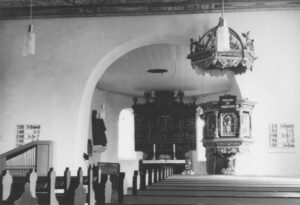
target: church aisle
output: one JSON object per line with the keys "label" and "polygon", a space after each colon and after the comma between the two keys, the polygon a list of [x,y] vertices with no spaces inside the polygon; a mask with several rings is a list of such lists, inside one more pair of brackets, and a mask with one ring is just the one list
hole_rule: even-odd
{"label": "church aisle", "polygon": [[207,205],[278,205],[286,204],[291,205],[300,205],[300,181],[298,178],[288,177],[266,177],[244,176],[226,176],[218,175],[200,176],[194,175],[190,176],[174,175],[163,181],[159,182],[152,186],[148,186],[146,190],[139,190],[137,196],[124,196],[124,203],[129,204],[182,204],[186,205],[190,204]]}

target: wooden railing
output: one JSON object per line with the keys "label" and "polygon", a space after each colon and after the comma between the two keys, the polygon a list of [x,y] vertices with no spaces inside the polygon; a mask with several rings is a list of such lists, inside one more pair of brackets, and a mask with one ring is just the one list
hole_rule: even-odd
{"label": "wooden railing", "polygon": [[[134,171],[132,189],[132,195],[138,195],[138,191],[139,189],[142,190],[146,190],[148,186],[154,185],[156,183],[162,181],[166,179],[174,174],[174,167],[169,165],[164,165],[166,166],[162,166],[151,169],[152,168],[145,168],[139,171],[136,170]],[[141,184],[138,184],[138,180],[139,182]],[[137,179],[139,178],[140,180]]]}
{"label": "wooden railing", "polygon": [[0,174],[4,170],[9,170],[13,176],[25,176],[28,172],[28,171],[33,169],[37,171],[38,175],[47,175],[49,168],[53,166],[52,160],[53,142],[51,141],[33,141],[33,142],[26,144],[4,153],[0,155]]}

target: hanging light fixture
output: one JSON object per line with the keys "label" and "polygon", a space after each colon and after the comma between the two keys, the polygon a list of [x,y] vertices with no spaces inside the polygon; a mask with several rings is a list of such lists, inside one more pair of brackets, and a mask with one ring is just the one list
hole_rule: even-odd
{"label": "hanging light fixture", "polygon": [[226,23],[223,17],[224,13],[224,0],[222,2],[222,14],[220,18],[217,26],[211,29],[204,34],[198,41],[191,39],[190,46],[190,54],[186,57],[191,60],[191,64],[194,70],[199,74],[209,73],[211,75],[219,75],[221,72],[215,72],[217,69],[222,71],[227,70],[231,71],[235,74],[240,74],[246,72],[247,69],[252,70],[253,64],[256,58],[254,54],[254,46],[253,44],[254,40],[250,38],[250,34],[249,30],[246,34],[243,33],[244,40],[232,29],[227,27]]}
{"label": "hanging light fixture", "polygon": [[23,56],[35,55],[35,34],[33,29],[32,18],[32,0],[30,2],[30,10],[29,23],[27,32],[25,36],[23,47]]}

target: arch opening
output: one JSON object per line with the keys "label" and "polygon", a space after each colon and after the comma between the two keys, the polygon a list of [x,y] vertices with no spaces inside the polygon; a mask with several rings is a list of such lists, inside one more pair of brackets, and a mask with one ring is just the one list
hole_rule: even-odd
{"label": "arch opening", "polygon": [[90,121],[89,117],[92,101],[94,91],[99,80],[111,64],[127,53],[138,48],[149,45],[160,44],[169,44],[188,45],[189,39],[185,37],[173,35],[173,34],[160,35],[162,36],[150,35],[141,37],[130,41],[125,43],[118,47],[113,49],[101,59],[90,74],[83,92],[79,109],[78,117],[75,135],[75,161],[74,166],[80,166],[85,167],[85,163],[82,157],[82,153],[86,153],[86,147],[85,145],[88,139],[89,127]]}
{"label": "arch opening", "polygon": [[[169,35],[155,36],[151,35],[132,40],[112,50],[101,59],[91,73],[88,79],[82,95],[77,124],[75,146],[77,158],[74,159],[82,159],[82,153],[86,152],[85,147],[88,137],[89,117],[92,101],[94,91],[99,80],[103,75],[104,73],[113,63],[126,54],[136,49],[147,46],[151,45],[160,44],[164,44],[183,45],[188,46],[189,42],[189,39],[185,37],[173,35]],[[228,81],[233,79],[235,80],[233,76],[228,76]],[[79,166],[83,163],[83,160],[77,162]],[[221,93],[213,93],[217,95]],[[228,88],[229,91],[232,88]]]}

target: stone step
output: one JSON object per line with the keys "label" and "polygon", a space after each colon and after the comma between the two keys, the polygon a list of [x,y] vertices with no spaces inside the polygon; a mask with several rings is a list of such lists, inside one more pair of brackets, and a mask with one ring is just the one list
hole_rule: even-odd
{"label": "stone step", "polygon": [[170,191],[174,190],[178,190],[199,191],[258,191],[263,192],[267,191],[272,192],[278,191],[276,192],[299,192],[300,194],[300,187],[294,187],[288,186],[284,187],[280,186],[259,186],[261,187],[255,186],[218,186],[204,185],[199,186],[183,185],[179,186],[169,185],[154,185],[150,186],[147,186],[146,190],[170,190]]}
{"label": "stone step", "polygon": [[300,193],[298,192],[283,192],[261,191],[240,191],[236,190],[234,191],[214,190],[215,191],[207,190],[200,191],[186,190],[149,190],[145,191],[138,191],[138,195],[141,196],[162,196],[183,197],[232,197],[237,198],[237,197],[241,198],[245,197],[250,198],[299,198],[300,200]]}
{"label": "stone step", "polygon": [[153,204],[157,205],[160,204],[176,204],[189,205],[193,204],[202,205],[300,205],[300,199],[296,198],[259,198],[253,197],[255,198],[249,197],[251,198],[244,197],[242,198],[236,197],[190,197],[192,196],[187,197],[165,196],[124,196],[124,204]]}
{"label": "stone step", "polygon": [[251,179],[245,180],[247,179],[240,180],[242,179],[236,179],[232,178],[231,180],[224,180],[210,179],[212,180],[206,179],[196,179],[198,178],[193,179],[189,179],[183,180],[169,178],[165,180],[157,183],[158,184],[170,184],[174,185],[179,184],[186,185],[184,184],[189,184],[193,185],[194,184],[199,185],[197,184],[206,185],[213,185],[211,186],[218,185],[231,185],[229,186],[236,185],[240,186],[242,185],[246,186],[250,185],[252,186],[257,185],[261,186],[262,185],[268,185],[270,186],[279,185],[286,186],[284,185],[295,186],[300,186],[300,178],[288,179],[272,179],[274,180],[268,179],[269,180],[263,179]]}
{"label": "stone step", "polygon": [[[158,204],[167,205],[174,205],[174,203],[164,203],[166,202],[160,203],[153,203],[150,201],[144,201],[137,203],[127,201],[129,202],[127,203],[121,203],[123,204],[117,203],[105,203],[105,205],[127,205],[125,204],[130,205],[128,204],[133,205],[160,205]],[[203,205],[201,204],[206,205],[224,205],[222,204],[215,204],[215,203],[213,204],[209,203],[211,204],[204,203],[204,204],[200,202],[200,203],[198,202],[196,203],[185,203],[181,205]],[[241,205],[240,203],[239,205]]]}
{"label": "stone step", "polygon": [[168,180],[173,181],[181,181],[186,182],[191,181],[191,182],[195,181],[220,182],[224,182],[243,181],[258,182],[262,181],[269,182],[275,182],[273,181],[280,182],[282,181],[287,182],[293,182],[300,183],[300,176],[287,177],[267,176],[247,176],[227,175],[173,175],[168,178]]}
{"label": "stone step", "polygon": [[300,184],[280,183],[282,184],[270,183],[262,183],[264,182],[258,183],[238,183],[234,184],[233,182],[232,184],[226,183],[170,183],[168,182],[162,183],[161,182],[156,184],[155,185],[171,187],[169,186],[180,186],[187,187],[185,186],[192,187],[197,187],[201,186],[212,187],[220,186],[225,187],[300,187]]}
{"label": "stone step", "polygon": [[183,186],[195,187],[199,186],[214,187],[220,186],[221,187],[229,187],[227,186],[234,187],[296,187],[294,188],[300,187],[300,178],[295,177],[291,178],[269,177],[250,177],[228,176],[221,176],[223,177],[217,176],[185,176],[177,175],[169,178],[163,181],[156,183],[156,185],[167,186]]}

